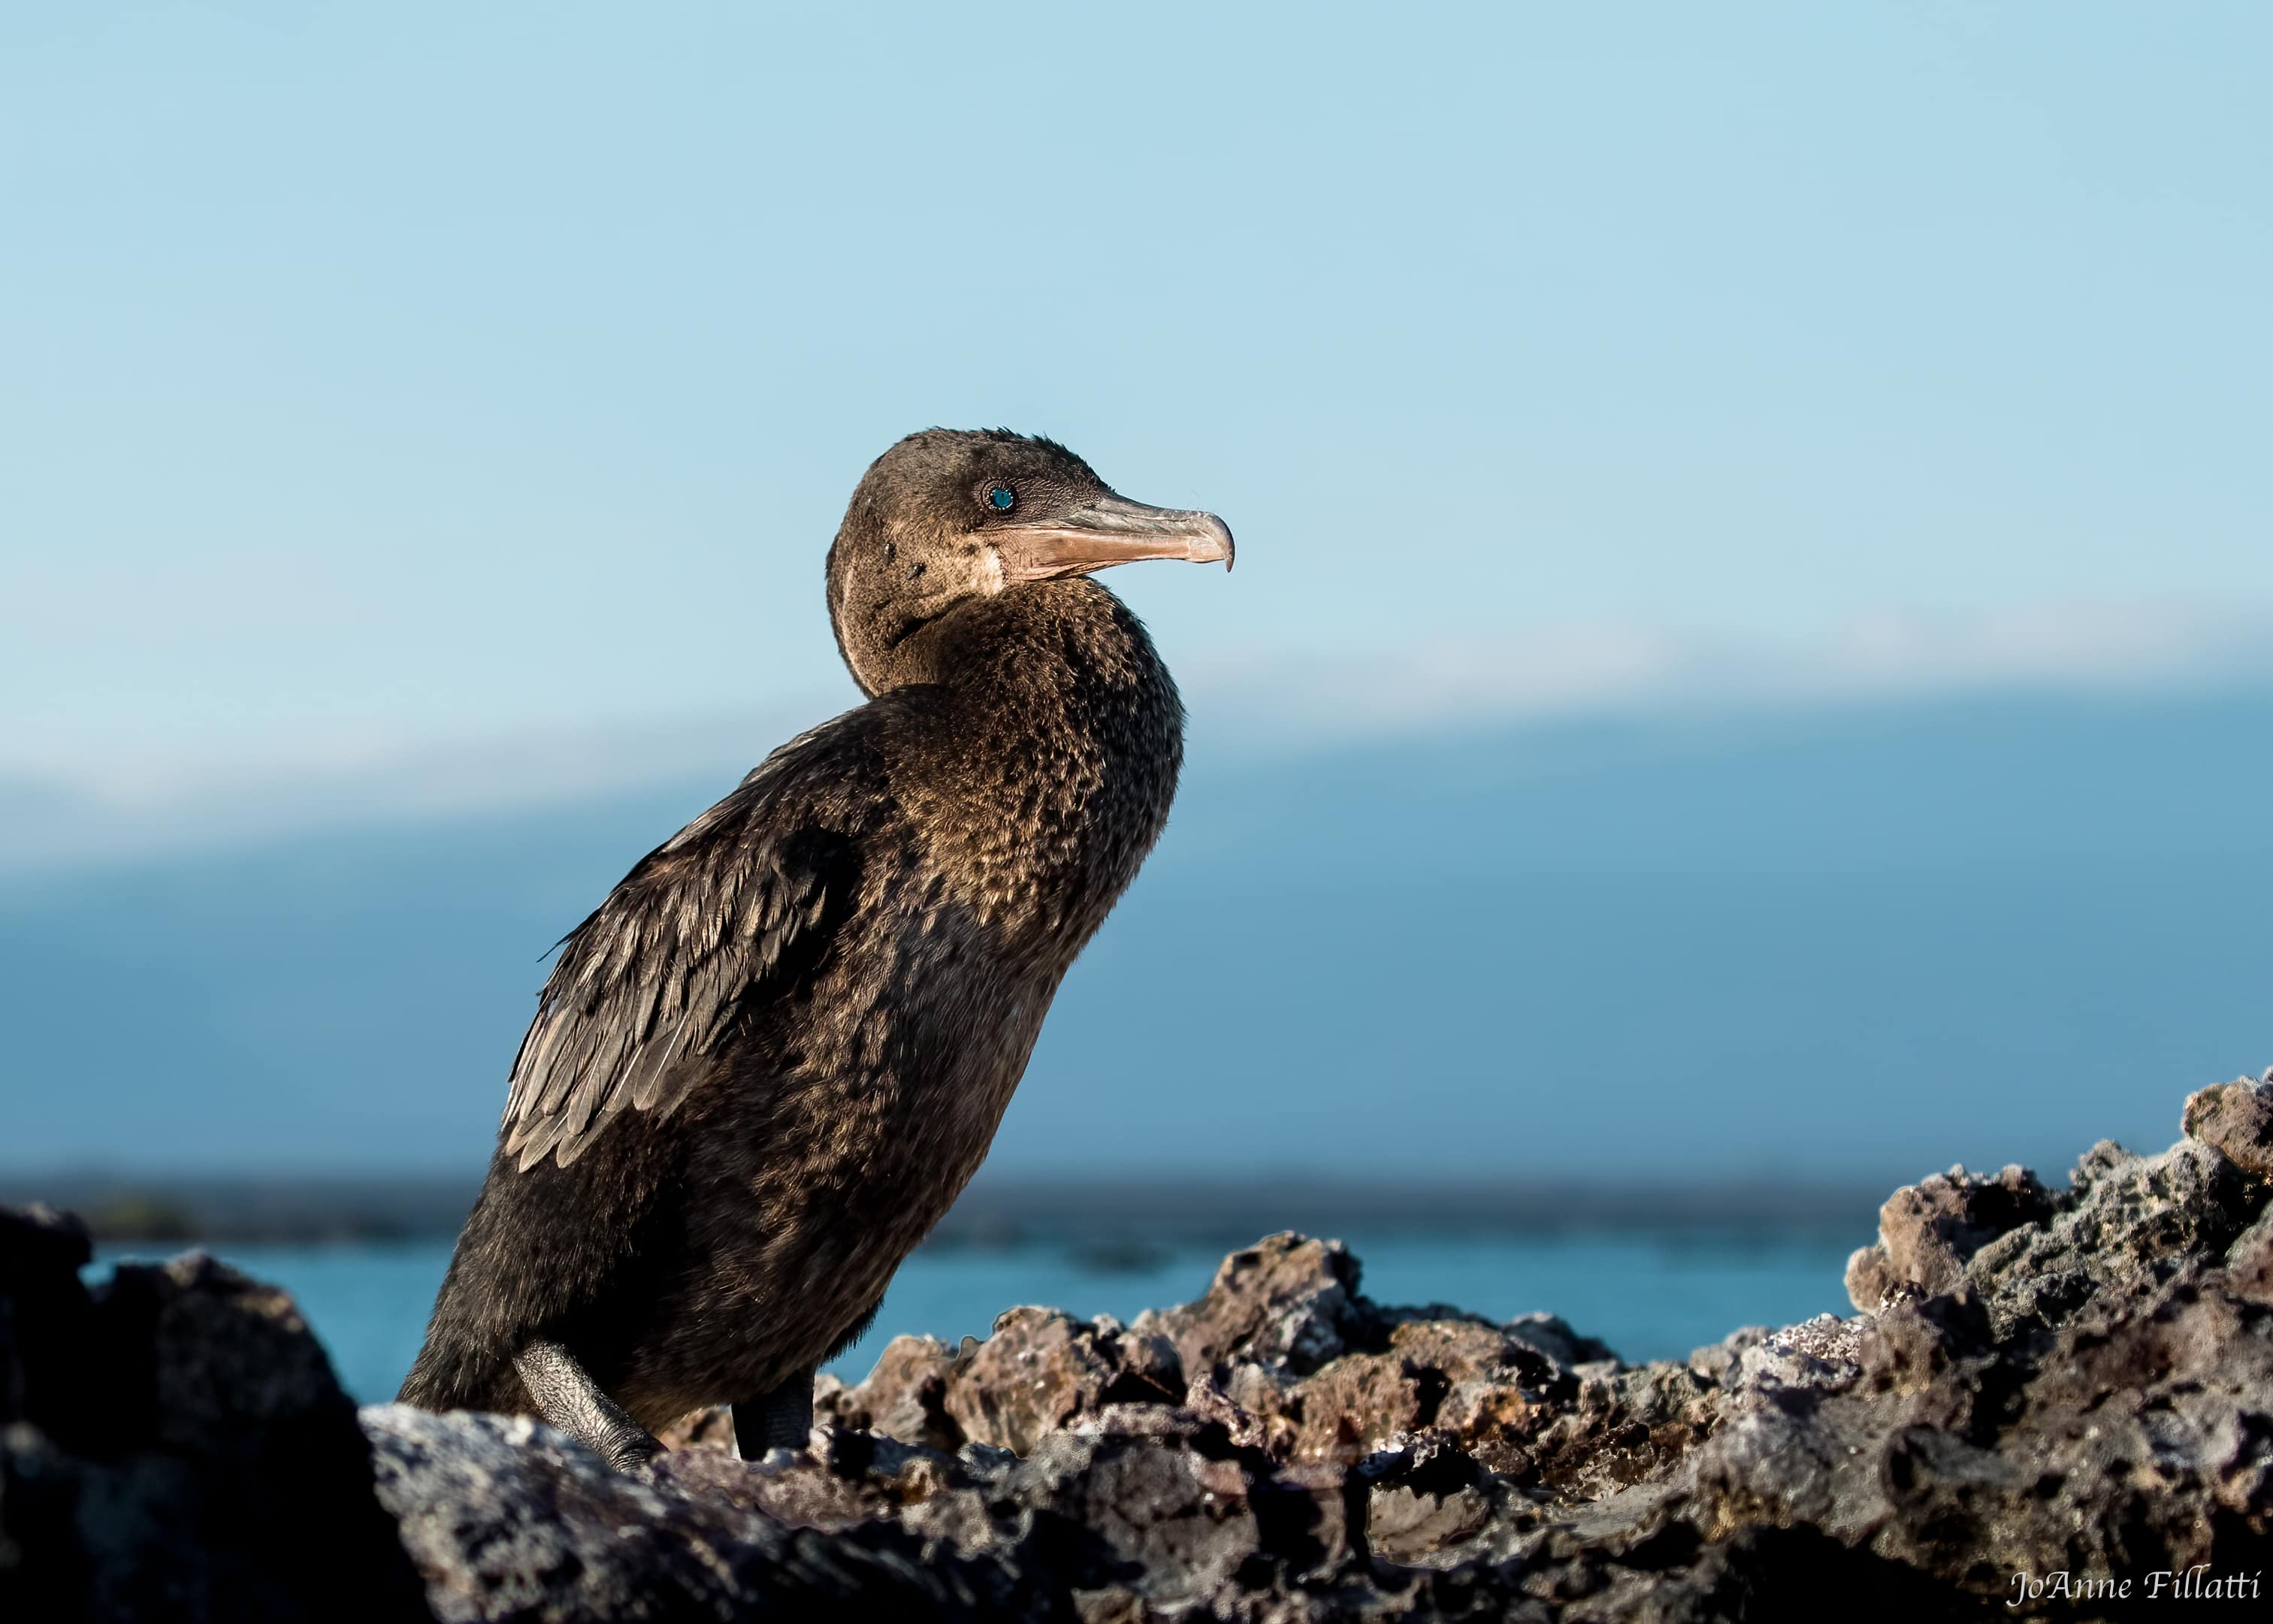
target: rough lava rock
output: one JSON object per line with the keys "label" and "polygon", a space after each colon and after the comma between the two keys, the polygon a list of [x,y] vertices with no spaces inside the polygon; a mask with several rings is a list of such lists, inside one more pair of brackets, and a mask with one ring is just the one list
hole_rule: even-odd
{"label": "rough lava rock", "polygon": [[38,1207],[0,1211],[0,1620],[214,1620],[218,1624],[325,1618],[366,1620],[426,1619],[424,1592],[391,1520],[372,1498],[371,1447],[322,1352],[287,1296],[193,1252],[161,1266],[119,1265],[109,1283],[90,1292],[79,1280],[91,1252],[86,1230],[71,1217]]}
{"label": "rough lava rock", "polygon": [[[741,1462],[720,1414],[690,1417],[637,1481],[529,1420],[370,1408],[354,1438],[319,1356],[281,1297],[189,1259],[92,1296],[76,1288],[83,1241],[51,1215],[0,1229],[0,1415],[11,1424],[0,1501],[0,1614],[19,1596],[58,1597],[82,1617],[341,1617],[345,1598],[375,1616],[544,1620],[840,1616],[853,1600],[896,1617],[1106,1620],[1701,1620],[1871,1615],[2115,1617],[2177,1595],[2259,1603],[2273,1553],[2273,1074],[2194,1095],[2179,1145],[2149,1158],[2103,1143],[2055,1190],[2025,1171],[1938,1174],[1892,1197],[1847,1276],[1858,1316],[1740,1332],[1683,1360],[1632,1365],[1549,1315],[1495,1323],[1447,1308],[1384,1308],[1361,1294],[1358,1264],[1338,1243],[1283,1234],[1231,1255],[1200,1300],[1121,1322],[1014,1308],[985,1342],[897,1339],[859,1386],[823,1381],[811,1447]],[[120,1398],[154,1381],[173,1421]],[[166,1335],[121,1305],[157,1297]],[[303,1424],[311,1441],[287,1455],[278,1432]],[[320,1607],[306,1602],[316,1568],[333,1575]],[[388,1577],[415,1569],[423,1599]]]}

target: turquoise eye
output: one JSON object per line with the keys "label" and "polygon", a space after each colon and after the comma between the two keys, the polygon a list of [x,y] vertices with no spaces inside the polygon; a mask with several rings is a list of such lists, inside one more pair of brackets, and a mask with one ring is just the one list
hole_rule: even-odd
{"label": "turquoise eye", "polygon": [[998,485],[990,489],[986,499],[996,511],[1007,512],[1015,506],[1016,499],[1015,492],[1007,487]]}

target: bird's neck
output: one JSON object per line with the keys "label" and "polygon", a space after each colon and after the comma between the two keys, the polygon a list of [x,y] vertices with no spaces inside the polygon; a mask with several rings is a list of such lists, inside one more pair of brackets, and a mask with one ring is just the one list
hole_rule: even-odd
{"label": "bird's neck", "polygon": [[1165,823],[1181,764],[1182,708],[1173,682],[1140,623],[1114,596],[1091,581],[1080,580],[1016,587],[950,616],[924,737],[919,819],[948,873],[962,881],[975,906],[1069,962],[1134,876]]}

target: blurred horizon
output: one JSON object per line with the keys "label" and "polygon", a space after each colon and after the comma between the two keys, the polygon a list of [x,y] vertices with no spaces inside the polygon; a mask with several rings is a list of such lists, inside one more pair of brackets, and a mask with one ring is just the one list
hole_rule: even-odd
{"label": "blurred horizon", "polygon": [[[1958,620],[1887,614],[1855,620],[1832,635],[1774,641],[1706,640],[1641,626],[1562,628],[1514,647],[1473,641],[1264,659],[1222,658],[1179,675],[1189,709],[1188,752],[1197,763],[1283,762],[1391,742],[1527,726],[1726,719],[2035,695],[2105,701],[2273,691],[2273,613],[2156,612],[2066,603]],[[433,739],[401,747],[171,763],[131,760],[84,763],[77,772],[0,771],[0,879],[238,845],[334,827],[387,827],[711,781],[713,799],[778,743],[860,701],[840,665],[787,694],[750,694],[739,706],[658,713],[640,721]]]}
{"label": "blurred horizon", "polygon": [[[1374,1177],[1387,1184],[1527,1177],[1552,1185],[1765,1183],[1888,1190],[1951,1162],[2026,1162],[2054,1178],[2102,1136],[2151,1150],[2170,1139],[2183,1094],[2273,1060],[2260,927],[2273,896],[2262,808],[2273,797],[2273,684],[2037,685],[1804,704],[1662,706],[1474,722],[1302,750],[1197,748],[1168,835],[1064,988],[988,1166],[1000,1176]],[[506,1071],[554,941],[641,855],[732,782],[740,764],[705,778],[672,771],[610,790],[362,821],[341,815],[286,833],[0,876],[0,1011],[19,1035],[9,1062],[25,1079],[0,1169],[430,1173],[478,1169],[491,1145]]]}

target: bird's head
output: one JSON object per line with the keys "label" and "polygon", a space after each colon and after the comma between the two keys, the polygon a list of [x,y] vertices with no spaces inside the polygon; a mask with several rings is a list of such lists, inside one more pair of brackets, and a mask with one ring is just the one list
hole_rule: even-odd
{"label": "bird's head", "polygon": [[1082,575],[1114,565],[1154,558],[1231,564],[1234,551],[1229,529],[1211,513],[1152,508],[1116,495],[1077,455],[1052,441],[1010,432],[930,429],[900,440],[871,465],[854,493],[827,560],[829,602],[839,646],[858,683],[871,695],[919,678],[924,661],[914,657],[921,634],[963,605],[1031,583]]}

